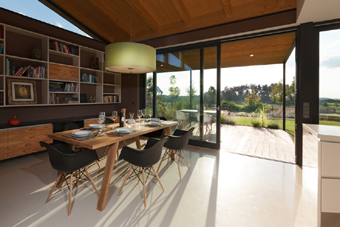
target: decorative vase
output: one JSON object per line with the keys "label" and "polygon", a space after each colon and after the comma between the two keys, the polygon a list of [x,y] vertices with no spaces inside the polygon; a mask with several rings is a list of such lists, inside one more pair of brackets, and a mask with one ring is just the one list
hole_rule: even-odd
{"label": "decorative vase", "polygon": [[15,118],[17,117],[15,115],[14,117],[8,120],[8,124],[12,125],[10,126],[15,126],[19,124],[20,123],[19,119]]}

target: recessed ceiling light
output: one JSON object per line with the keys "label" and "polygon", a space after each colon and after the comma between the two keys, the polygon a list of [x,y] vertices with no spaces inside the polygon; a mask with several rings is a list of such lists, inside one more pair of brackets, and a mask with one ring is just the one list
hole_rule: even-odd
{"label": "recessed ceiling light", "polygon": [[250,57],[253,57],[255,55],[252,53],[251,52]]}
{"label": "recessed ceiling light", "polygon": [[163,66],[163,64],[160,65]]}

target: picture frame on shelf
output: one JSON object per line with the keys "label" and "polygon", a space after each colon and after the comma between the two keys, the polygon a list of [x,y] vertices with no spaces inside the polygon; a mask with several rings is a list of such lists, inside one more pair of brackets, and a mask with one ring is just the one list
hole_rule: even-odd
{"label": "picture frame on shelf", "polygon": [[9,106],[10,105],[16,105],[33,104],[37,104],[37,102],[36,81],[17,79],[10,79],[10,77],[7,81],[8,99]]}

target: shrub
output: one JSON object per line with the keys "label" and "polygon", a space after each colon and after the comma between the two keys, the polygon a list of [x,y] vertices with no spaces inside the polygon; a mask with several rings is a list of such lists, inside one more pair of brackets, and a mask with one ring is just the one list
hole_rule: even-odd
{"label": "shrub", "polygon": [[225,116],[226,115],[221,115],[221,124],[226,124],[235,125],[236,121],[231,117]]}
{"label": "shrub", "polygon": [[268,128],[273,129],[279,129],[279,125],[276,123],[271,123],[267,125]]}
{"label": "shrub", "polygon": [[221,102],[221,106],[222,110],[228,110],[228,104],[229,106],[229,111],[239,111],[241,107],[241,106],[232,101],[231,102],[224,100]]}
{"label": "shrub", "polygon": [[256,119],[252,119],[251,122],[252,126],[255,127],[260,127],[261,125],[261,123],[259,119],[255,118]]}
{"label": "shrub", "polygon": [[266,123],[266,119],[267,117],[265,111],[265,106],[263,106],[263,107],[259,109],[260,113],[260,118],[261,126],[264,127]]}

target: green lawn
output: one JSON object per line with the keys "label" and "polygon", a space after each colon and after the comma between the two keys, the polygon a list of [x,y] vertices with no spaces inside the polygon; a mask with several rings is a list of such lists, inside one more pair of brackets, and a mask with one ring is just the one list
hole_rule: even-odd
{"label": "green lawn", "polygon": [[[235,117],[232,117],[235,121],[237,125],[241,125],[252,126],[251,122],[253,118],[245,117],[233,116]],[[294,140],[295,124],[295,120],[286,120],[286,130],[292,137]],[[338,121],[334,121],[320,120],[319,123],[321,125],[331,125],[340,126],[340,122]],[[278,124],[280,129],[282,129],[282,121],[281,119],[275,120],[268,120],[267,118],[266,122],[266,126],[269,124]]]}

